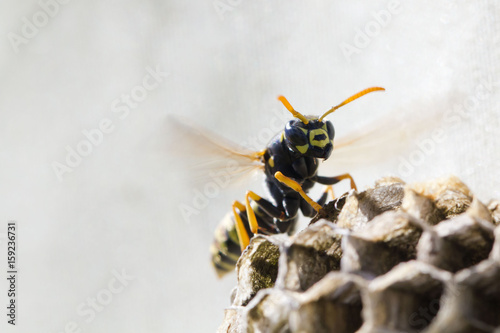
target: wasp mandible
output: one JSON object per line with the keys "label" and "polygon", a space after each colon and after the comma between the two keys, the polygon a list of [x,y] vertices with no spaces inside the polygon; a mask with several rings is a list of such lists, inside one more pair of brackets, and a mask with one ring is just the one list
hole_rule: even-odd
{"label": "wasp mandible", "polygon": [[[326,177],[317,175],[319,161],[328,159],[333,151],[333,141],[335,133],[332,123],[324,118],[339,108],[366,94],[376,91],[386,90],[379,87],[370,87],[350,97],[338,105],[333,107],[321,116],[305,116],[294,109],[284,96],[277,97],[295,118],[289,121],[282,132],[278,133],[269,143],[264,150],[254,153],[249,157],[255,161],[262,163],[265,175],[265,184],[270,195],[270,199],[263,198],[253,191],[247,191],[244,202],[236,201],[232,204],[232,215],[222,221],[217,228],[214,241],[211,247],[212,262],[219,276],[223,275],[234,269],[237,261],[242,252],[248,245],[252,236],[257,233],[266,235],[292,232],[298,219],[298,210],[305,216],[311,217],[321,210],[327,199],[331,186],[345,179],[349,179],[351,188],[356,189],[355,183],[349,172],[335,177]],[[310,198],[307,193],[316,183],[327,185],[325,191],[317,201]]]}

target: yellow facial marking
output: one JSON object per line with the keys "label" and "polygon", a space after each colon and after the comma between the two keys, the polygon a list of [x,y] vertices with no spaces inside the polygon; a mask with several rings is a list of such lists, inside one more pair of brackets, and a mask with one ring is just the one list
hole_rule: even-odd
{"label": "yellow facial marking", "polygon": [[274,167],[275,163],[274,162],[274,158],[271,156],[269,160],[268,161],[268,162],[270,166],[270,167]]}
{"label": "yellow facial marking", "polygon": [[[330,141],[328,137],[328,136],[327,132],[322,129],[314,129],[310,131],[309,142],[310,140],[311,145],[316,146],[322,148],[326,146]],[[313,139],[318,135],[325,135],[326,138],[322,140],[317,140]]]}
{"label": "yellow facial marking", "polygon": [[300,153],[305,154],[307,151],[309,147],[309,144],[305,144],[307,145],[297,146],[296,147]]}

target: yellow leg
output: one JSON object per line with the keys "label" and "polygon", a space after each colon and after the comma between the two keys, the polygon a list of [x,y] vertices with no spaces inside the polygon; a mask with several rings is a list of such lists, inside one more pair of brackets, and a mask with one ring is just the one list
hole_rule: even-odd
{"label": "yellow leg", "polygon": [[336,199],[335,198],[333,187],[332,185],[327,185],[325,191],[325,192],[329,193],[332,198],[332,199]]}
{"label": "yellow leg", "polygon": [[236,231],[238,236],[241,249],[242,252],[249,245],[250,239],[249,241],[249,236],[240,217],[238,212],[236,211],[237,209],[241,212],[245,211],[246,209],[244,205],[237,201],[234,201],[232,208],[235,219],[236,225]]}
{"label": "yellow leg", "polygon": [[350,179],[350,183],[351,189],[353,189],[357,191],[357,187],[351,175],[347,173],[339,176],[334,177],[340,180],[338,181],[346,179]]}
{"label": "yellow leg", "polygon": [[275,177],[277,180],[291,188],[300,194],[313,208],[315,210],[318,212],[322,209],[322,207],[307,195],[303,190],[300,184],[288,177],[287,177],[280,172],[279,171],[275,173]]}
{"label": "yellow leg", "polygon": [[255,201],[261,200],[261,197],[252,191],[247,191],[246,198],[246,207],[248,219],[251,231],[255,234],[258,232],[258,225],[256,217],[252,207],[251,207],[250,203],[250,199],[254,200]]}

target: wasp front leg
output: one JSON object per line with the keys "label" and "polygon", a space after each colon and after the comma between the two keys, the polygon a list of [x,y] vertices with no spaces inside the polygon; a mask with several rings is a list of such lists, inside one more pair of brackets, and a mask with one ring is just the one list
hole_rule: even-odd
{"label": "wasp front leg", "polygon": [[[333,199],[335,198],[332,185],[327,185],[325,189],[320,198],[316,201],[320,206],[324,206],[329,196]],[[309,204],[304,201],[303,200],[300,208],[304,216],[313,217],[316,213],[316,212]]]}
{"label": "wasp front leg", "polygon": [[331,198],[334,199],[335,197],[332,185],[327,185],[323,193],[320,198],[316,201],[319,205],[323,206],[325,204],[329,194]]}
{"label": "wasp front leg", "polygon": [[[306,194],[301,185],[292,179],[284,175],[280,172],[276,172],[275,178],[292,189],[299,193],[302,197],[316,212],[320,212],[324,203],[324,202],[320,203],[316,202]],[[332,185],[337,183],[345,179],[350,179],[351,183],[351,188],[357,190],[354,180],[350,174],[345,174],[335,177],[326,177],[316,176],[314,180],[321,184],[328,185]],[[320,201],[326,200],[326,196],[328,192],[328,187],[327,190],[324,194],[325,198],[320,198]],[[333,188],[332,193],[333,195]]]}
{"label": "wasp front leg", "polygon": [[300,195],[314,210],[318,212],[322,209],[322,205],[321,205],[316,202],[306,194],[301,185],[292,179],[284,175],[280,172],[279,171],[275,173],[275,178],[282,183],[289,187],[295,191],[300,194]]}
{"label": "wasp front leg", "polygon": [[352,177],[349,173],[347,173],[334,177],[328,177],[316,176],[314,180],[319,183],[325,185],[333,185],[345,179],[349,179],[351,188],[357,191],[357,187]]}

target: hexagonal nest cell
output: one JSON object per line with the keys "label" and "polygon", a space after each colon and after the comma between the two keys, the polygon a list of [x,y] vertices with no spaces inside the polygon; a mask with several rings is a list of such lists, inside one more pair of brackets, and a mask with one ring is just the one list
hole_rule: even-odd
{"label": "hexagonal nest cell", "polygon": [[500,332],[500,201],[494,199],[487,205],[480,202],[462,182],[454,176],[421,183],[407,184],[396,178],[379,179],[374,187],[358,193],[353,191],[325,205],[323,211],[312,219],[308,227],[295,235],[255,236],[237,263],[238,284],[233,293],[231,306],[226,309],[224,321],[217,332],[433,332]]}

